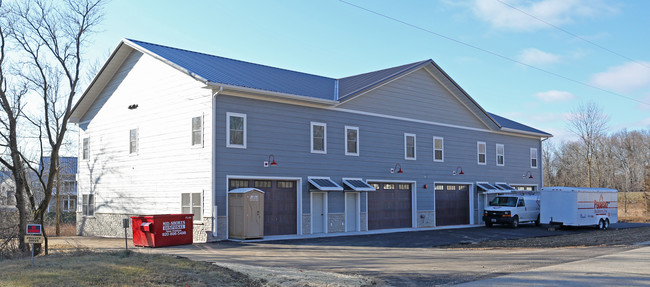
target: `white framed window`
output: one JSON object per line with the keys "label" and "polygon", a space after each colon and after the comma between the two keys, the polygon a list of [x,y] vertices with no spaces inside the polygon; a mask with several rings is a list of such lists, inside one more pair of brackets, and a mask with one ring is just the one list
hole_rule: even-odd
{"label": "white framed window", "polygon": [[203,145],[203,116],[200,116],[192,118],[191,127],[192,134],[191,137],[191,142],[193,147],[202,147]]}
{"label": "white framed window", "polygon": [[538,168],[538,162],[537,164],[538,159],[538,155],[537,150],[536,148],[530,148],[530,167],[533,168]]}
{"label": "white framed window", "polygon": [[246,148],[247,142],[247,129],[246,114],[234,113],[227,113],[226,134],[226,139],[227,147],[234,148]]}
{"label": "white framed window", "polygon": [[436,162],[444,162],[444,139],[441,137],[433,137],[433,161]]}
{"label": "white framed window", "polygon": [[82,212],[83,216],[89,217],[90,216],[94,216],[95,206],[95,199],[93,194],[84,194],[82,197]]}
{"label": "white framed window", "polygon": [[85,160],[89,159],[89,137],[86,137],[82,139],[82,159]]}
{"label": "white framed window", "polygon": [[406,160],[416,160],[416,136],[415,134],[405,133],[404,136],[404,155]]}
{"label": "white framed window", "polygon": [[505,165],[504,158],[505,153],[503,144],[496,144],[496,165],[499,166],[503,166]]}
{"label": "white framed window", "polygon": [[193,221],[198,222],[202,222],[202,193],[181,193],[181,213],[188,214],[193,214]]}
{"label": "white framed window", "polygon": [[485,165],[486,163],[486,143],[484,142],[479,142],[481,141],[477,142],[477,161],[479,165]]}
{"label": "white framed window", "polygon": [[327,154],[327,127],[325,123],[311,122],[310,137],[311,135],[311,152],[316,153]]}
{"label": "white framed window", "polygon": [[345,155],[359,156],[359,127],[345,126],[345,139],[346,137]]}
{"label": "white framed window", "polygon": [[135,129],[131,129],[129,133],[129,154],[137,154],[138,152],[138,141],[139,133],[138,135],[138,130],[137,128]]}

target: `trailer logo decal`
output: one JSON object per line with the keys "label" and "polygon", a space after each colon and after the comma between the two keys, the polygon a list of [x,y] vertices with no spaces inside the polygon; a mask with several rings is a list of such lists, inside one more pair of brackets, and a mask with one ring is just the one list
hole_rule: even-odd
{"label": "trailer logo decal", "polygon": [[594,200],[594,207],[596,215],[603,215],[607,213],[608,203],[608,202],[604,200],[603,196],[601,193],[599,200]]}

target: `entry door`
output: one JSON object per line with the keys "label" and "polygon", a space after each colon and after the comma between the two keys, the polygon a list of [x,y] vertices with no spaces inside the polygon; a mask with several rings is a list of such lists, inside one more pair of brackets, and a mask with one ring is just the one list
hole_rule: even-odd
{"label": "entry door", "polygon": [[359,193],[355,192],[345,192],[345,226],[346,232],[360,231],[359,224],[360,226],[360,215],[358,207],[359,203]]}
{"label": "entry door", "polygon": [[326,194],[319,192],[312,192],[311,198],[312,198],[311,214],[312,218],[312,233],[326,233],[326,213],[327,207],[326,202]]}

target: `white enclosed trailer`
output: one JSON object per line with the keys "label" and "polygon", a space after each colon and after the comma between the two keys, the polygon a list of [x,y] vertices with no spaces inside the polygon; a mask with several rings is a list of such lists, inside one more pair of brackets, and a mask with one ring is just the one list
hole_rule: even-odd
{"label": "white enclosed trailer", "polygon": [[549,224],[555,224],[571,226],[587,226],[592,225],[597,226],[601,229],[607,229],[610,223],[616,223],[618,219],[618,191],[614,189],[602,188],[562,187],[545,187],[541,189],[540,204],[540,219],[542,223]]}

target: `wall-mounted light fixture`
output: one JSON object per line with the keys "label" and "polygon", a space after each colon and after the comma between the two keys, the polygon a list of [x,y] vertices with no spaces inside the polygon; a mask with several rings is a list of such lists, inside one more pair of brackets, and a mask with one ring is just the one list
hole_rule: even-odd
{"label": "wall-mounted light fixture", "polygon": [[128,108],[129,110],[133,110],[138,108],[138,104],[131,104],[133,105],[129,105]]}
{"label": "wall-mounted light fixture", "polygon": [[401,170],[401,165],[398,163],[396,163],[393,169],[392,167],[390,171],[392,173],[398,172],[396,173],[403,173],[402,168]]}
{"label": "wall-mounted light fixture", "polygon": [[522,175],[522,178],[526,178],[526,177],[530,179],[533,179],[533,176],[531,171],[527,171],[526,173]]}
{"label": "wall-mounted light fixture", "polygon": [[273,154],[270,154],[268,158],[268,161],[264,161],[264,167],[274,166],[278,166],[277,161],[276,163],[275,158]]}
{"label": "wall-mounted light fixture", "polygon": [[457,170],[453,170],[452,173],[453,176],[458,175],[464,175],[464,173],[461,166],[459,166],[455,169]]}

